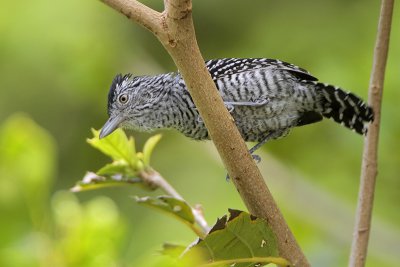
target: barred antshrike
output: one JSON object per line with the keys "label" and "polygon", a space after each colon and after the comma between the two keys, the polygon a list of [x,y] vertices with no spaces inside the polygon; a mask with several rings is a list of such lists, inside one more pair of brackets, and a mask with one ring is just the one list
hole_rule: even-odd
{"label": "barred antshrike", "polygon": [[[227,108],[231,114],[244,140],[260,142],[250,152],[255,150],[268,140],[286,135],[291,128],[320,121],[323,117],[331,118],[335,121],[360,134],[367,134],[367,123],[373,120],[373,111],[357,96],[334,86],[321,83],[307,71],[294,65],[278,60],[259,58],[249,59],[227,58],[206,61],[206,65]],[[209,139],[208,132],[194,104],[183,79],[179,72],[151,76],[145,76],[133,77],[129,74],[123,76],[118,74],[113,81],[108,96],[108,112],[109,118],[101,130],[100,138],[107,136],[114,131],[117,127],[128,128],[140,131],[151,131],[156,129],[167,128],[175,129],[189,137],[198,140]]]}

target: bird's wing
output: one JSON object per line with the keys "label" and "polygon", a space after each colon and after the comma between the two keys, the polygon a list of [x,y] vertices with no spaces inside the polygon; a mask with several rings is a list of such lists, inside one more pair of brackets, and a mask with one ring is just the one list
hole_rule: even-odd
{"label": "bird's wing", "polygon": [[274,59],[260,58],[225,58],[221,59],[215,59],[206,61],[206,65],[214,81],[227,76],[242,72],[265,68],[270,68],[283,70],[289,72],[300,80],[317,81],[318,79],[310,74],[308,71],[297,66],[286,62]]}

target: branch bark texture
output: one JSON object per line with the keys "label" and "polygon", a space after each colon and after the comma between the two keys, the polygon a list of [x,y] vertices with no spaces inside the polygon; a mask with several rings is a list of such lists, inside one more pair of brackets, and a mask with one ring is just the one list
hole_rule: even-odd
{"label": "branch bark texture", "polygon": [[376,177],[378,172],[377,165],[379,131],[381,112],[381,107],[384,79],[388,50],[394,0],[382,0],[377,37],[375,46],[372,70],[369,87],[369,103],[374,111],[374,121],[369,127],[367,136],[364,141],[364,145],[362,166],[356,218],[356,222],[353,235],[353,239],[349,264],[350,267],[360,267],[364,266],[366,260],[369,236],[371,225],[371,218],[373,205]]}
{"label": "branch bark texture", "polygon": [[287,225],[268,188],[267,187],[261,174],[254,161],[248,152],[245,143],[236,127],[235,122],[227,110],[206,67],[198,46],[192,19],[192,0],[164,0],[165,9],[161,14],[134,0],[101,0],[105,3],[152,32],[160,41],[173,59],[184,80],[224,164],[231,178],[250,213],[266,220],[274,231],[277,237],[280,256],[285,258],[297,266],[310,266]]}

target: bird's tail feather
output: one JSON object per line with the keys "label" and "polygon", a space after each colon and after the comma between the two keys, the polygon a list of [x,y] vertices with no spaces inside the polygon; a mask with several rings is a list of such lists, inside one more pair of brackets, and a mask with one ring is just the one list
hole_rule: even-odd
{"label": "bird's tail feather", "polygon": [[346,92],[340,88],[325,84],[316,82],[313,82],[316,91],[320,98],[320,102],[319,103],[322,115],[327,118],[332,118],[336,122],[342,124],[348,128],[351,129],[360,134],[367,134],[367,124],[374,120],[374,114],[372,108],[367,105],[361,98],[349,92]]}

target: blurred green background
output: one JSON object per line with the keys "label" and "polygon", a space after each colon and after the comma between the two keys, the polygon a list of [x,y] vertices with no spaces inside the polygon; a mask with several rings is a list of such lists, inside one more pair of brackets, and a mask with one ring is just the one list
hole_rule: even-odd
{"label": "blurred green background", "polygon": [[[0,266],[140,266],[157,265],[157,252],[165,240],[187,245],[196,238],[190,231],[171,218],[137,205],[129,196],[150,194],[137,188],[116,188],[73,194],[66,191],[89,170],[96,170],[109,160],[85,143],[91,127],[100,128],[106,120],[106,98],[111,81],[116,73],[153,74],[175,70],[172,60],[152,35],[100,2],[75,0],[63,1],[3,1],[0,15]],[[206,59],[225,57],[264,57],[281,59],[306,68],[322,81],[342,86],[366,99],[379,11],[379,1],[315,1],[256,1],[194,1],[194,17],[199,45]],[[345,266],[349,255],[358,187],[363,138],[326,119],[321,123],[296,129],[286,138],[272,142],[264,147],[260,167],[290,226],[313,266]],[[400,261],[400,123],[400,113],[396,109],[400,95],[400,34],[400,7],[396,6],[394,16],[383,103],[379,156],[379,169],[372,230],[367,266],[396,266]],[[230,208],[245,209],[233,185],[224,181],[225,171],[211,143],[189,140],[175,132],[163,132],[163,139],[154,152],[153,165],[191,204],[200,203],[210,224]],[[134,132],[139,150],[150,135]],[[162,1],[143,1],[156,9],[162,10]]]}

